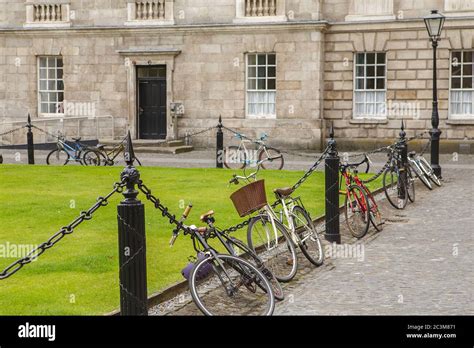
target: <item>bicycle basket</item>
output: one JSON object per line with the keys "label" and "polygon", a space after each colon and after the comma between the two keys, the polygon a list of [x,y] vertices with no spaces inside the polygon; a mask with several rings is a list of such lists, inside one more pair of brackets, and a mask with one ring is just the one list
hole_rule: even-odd
{"label": "bicycle basket", "polygon": [[244,217],[262,208],[267,204],[266,193],[265,189],[264,180],[260,180],[251,183],[241,188],[235,192],[230,197],[240,217]]}

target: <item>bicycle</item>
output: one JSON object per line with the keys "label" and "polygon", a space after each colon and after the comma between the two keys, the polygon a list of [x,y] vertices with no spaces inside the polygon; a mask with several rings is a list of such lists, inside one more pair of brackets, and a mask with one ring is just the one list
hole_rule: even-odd
{"label": "bicycle", "polygon": [[442,185],[440,179],[437,177],[428,161],[424,158],[422,154],[418,154],[414,151],[408,153],[408,159],[409,163],[415,174],[426,187],[431,190],[433,189],[431,182],[435,183],[439,187]]}
{"label": "bicycle", "polygon": [[413,176],[409,165],[402,166],[402,162],[397,143],[397,144],[387,147],[388,151],[388,157],[387,168],[383,174],[383,185],[385,194],[390,204],[395,208],[400,210],[405,208],[409,200],[414,203],[415,199],[415,188]]}
{"label": "bicycle", "polygon": [[340,194],[345,195],[344,211],[346,223],[352,235],[357,238],[361,238],[365,236],[371,223],[377,231],[381,231],[383,228],[382,216],[375,199],[368,188],[358,176],[358,167],[366,163],[366,168],[365,172],[368,173],[370,166],[370,158],[365,153],[364,160],[358,163],[347,163],[340,166],[341,175],[340,186],[345,182],[346,187],[345,191],[340,189]]}
{"label": "bicycle", "polygon": [[173,231],[173,235],[170,241],[170,246],[173,246],[181,230],[186,235],[190,235],[193,242],[193,247],[197,253],[203,253],[203,257],[195,263],[189,275],[189,288],[194,302],[202,313],[209,316],[216,315],[273,315],[275,300],[272,288],[267,278],[251,263],[243,258],[232,255],[221,254],[209,245],[205,236],[207,228],[198,228],[194,225],[188,226],[183,224],[192,207],[188,205],[181,218],[179,224]]}
{"label": "bicycle", "polygon": [[[103,163],[104,166],[113,166],[120,161],[116,161],[117,157],[125,151],[125,138],[122,142],[116,145],[109,151],[106,150],[105,145],[101,144],[97,145],[95,149],[91,149],[90,152],[97,152],[100,156],[100,163]],[[135,159],[139,166],[143,166],[140,161],[136,156]],[[87,152],[84,154],[86,155],[89,153]]]}
{"label": "bicycle", "polygon": [[[261,167],[264,169],[270,169],[281,170],[284,165],[284,160],[283,156],[279,150],[266,145],[265,140],[269,137],[264,132],[259,139],[253,140],[240,133],[236,133],[235,137],[241,140],[239,146],[229,146],[224,151],[224,165],[229,169],[244,169],[245,167],[254,163],[256,164],[265,160],[267,163]],[[252,159],[253,157],[247,147],[248,144],[254,144],[258,147],[254,153],[257,159]]]}
{"label": "bicycle", "polygon": [[270,270],[266,267],[265,263],[269,260],[264,260],[260,257],[244,243],[240,240],[234,237],[231,237],[228,231],[224,232],[215,226],[214,210],[211,210],[200,216],[200,221],[206,223],[207,227],[207,230],[201,229],[202,235],[207,239],[218,239],[221,244],[223,245],[230,255],[241,257],[249,261],[253,264],[266,276],[272,287],[275,299],[282,301],[284,298],[283,290],[280,283]]}
{"label": "bicycle", "polygon": [[[247,233],[248,246],[257,253],[261,252],[270,254],[274,256],[272,265],[268,266],[278,280],[286,283],[295,277],[297,270],[297,263],[296,246],[300,248],[305,257],[314,265],[319,266],[323,263],[324,259],[321,241],[311,218],[299,197],[295,198],[290,196],[294,193],[294,188],[282,188],[273,190],[277,200],[272,206],[266,202],[254,210],[259,213],[250,220]],[[240,190],[259,192],[264,196],[264,180],[259,180],[245,186]],[[246,177],[234,176],[230,183],[238,184],[240,180],[256,179],[256,174],[254,173]],[[282,208],[277,214],[274,209],[280,204]],[[239,210],[238,205],[233,197],[235,207]]]}
{"label": "bicycle", "polygon": [[51,151],[48,155],[45,162],[49,165],[66,165],[71,162],[79,163],[86,166],[100,166],[100,159],[97,151],[93,150],[88,146],[81,143],[80,144],[81,138],[71,138],[75,142],[69,145],[63,135],[59,135],[57,139],[57,149]]}

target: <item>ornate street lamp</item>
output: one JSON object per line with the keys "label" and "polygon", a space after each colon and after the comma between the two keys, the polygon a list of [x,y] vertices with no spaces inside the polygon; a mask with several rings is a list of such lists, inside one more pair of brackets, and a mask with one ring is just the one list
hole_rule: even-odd
{"label": "ornate street lamp", "polygon": [[431,121],[432,125],[432,130],[430,131],[431,139],[431,164],[436,175],[441,179],[441,168],[439,164],[439,144],[441,132],[438,127],[439,125],[438,99],[437,86],[437,56],[436,52],[440,38],[442,29],[446,18],[436,10],[432,10],[430,15],[424,18],[424,20],[433,48],[433,98],[432,117]]}

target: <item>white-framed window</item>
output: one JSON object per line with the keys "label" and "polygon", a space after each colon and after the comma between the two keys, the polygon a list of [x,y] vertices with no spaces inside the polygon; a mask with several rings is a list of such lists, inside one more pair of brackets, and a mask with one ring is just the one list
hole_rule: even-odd
{"label": "white-framed window", "polygon": [[246,85],[247,83],[247,116],[259,118],[276,118],[276,53],[249,53],[247,56]]}
{"label": "white-framed window", "polygon": [[462,51],[452,51],[451,56],[450,92],[450,117],[455,119],[472,118],[474,117],[474,58],[474,51],[470,50],[464,50]]}
{"label": "white-framed window", "polygon": [[64,97],[63,63],[62,57],[56,56],[42,56],[38,58],[38,102],[39,114],[45,115],[52,114],[52,115],[64,113],[63,107]]}
{"label": "white-framed window", "polygon": [[386,53],[382,52],[365,52],[355,54],[354,75],[354,118],[386,118]]}

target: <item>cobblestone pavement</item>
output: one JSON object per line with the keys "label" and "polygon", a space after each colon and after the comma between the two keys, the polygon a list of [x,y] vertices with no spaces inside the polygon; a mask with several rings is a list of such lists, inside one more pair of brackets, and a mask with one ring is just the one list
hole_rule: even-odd
{"label": "cobblestone pavement", "polygon": [[384,207],[385,216],[388,208],[392,213],[387,216],[394,222],[388,224],[383,231],[364,243],[364,260],[338,258],[331,260],[332,269],[315,270],[306,275],[302,280],[286,289],[287,299],[276,307],[275,314],[284,315],[400,315],[474,315],[473,293],[474,245],[473,229],[474,223],[472,194],[474,186],[471,180],[472,171],[454,171],[449,169],[444,171],[445,185],[430,192],[421,185],[417,184],[417,201],[396,215],[391,208]]}
{"label": "cobblestone pavement", "polygon": [[[215,168],[215,151],[200,150],[196,150],[191,152],[176,155],[168,154],[150,154],[138,153],[137,156],[145,166],[179,167],[182,168]],[[292,152],[291,154],[285,154],[285,165],[284,169],[291,170],[305,170],[311,167],[314,162],[320,157],[320,153],[314,153],[302,152],[301,155],[296,155]],[[444,168],[469,169],[474,169],[474,156],[461,154],[457,156],[443,154],[439,157]],[[4,163],[19,164],[27,164],[27,155],[26,150],[4,150],[0,149],[0,154],[2,154],[4,159]],[[374,164],[374,170],[382,167],[387,158],[385,154],[375,154],[370,157]],[[37,164],[46,164],[46,157],[49,151],[35,151],[35,159]],[[117,165],[124,165],[123,160]],[[345,153],[341,153],[341,158],[344,154]],[[357,157],[354,161],[358,160]]]}
{"label": "cobblestone pavement", "polygon": [[[341,220],[342,247],[353,254],[346,254],[325,242],[325,250],[328,257],[322,267],[315,267],[309,264],[299,252],[299,273],[290,283],[284,284],[285,300],[276,304],[275,315],[437,315],[474,314],[472,269],[474,269],[474,239],[472,235],[474,220],[472,213],[474,204],[470,198],[473,187],[470,177],[473,171],[444,169],[444,187],[429,191],[418,181],[416,187],[416,202],[407,206],[403,211],[393,209],[381,193],[377,198],[385,220],[385,229],[377,234],[372,227],[370,233],[361,241],[352,238]],[[185,292],[174,299],[151,309],[150,315],[201,315],[192,301],[189,292]]]}

